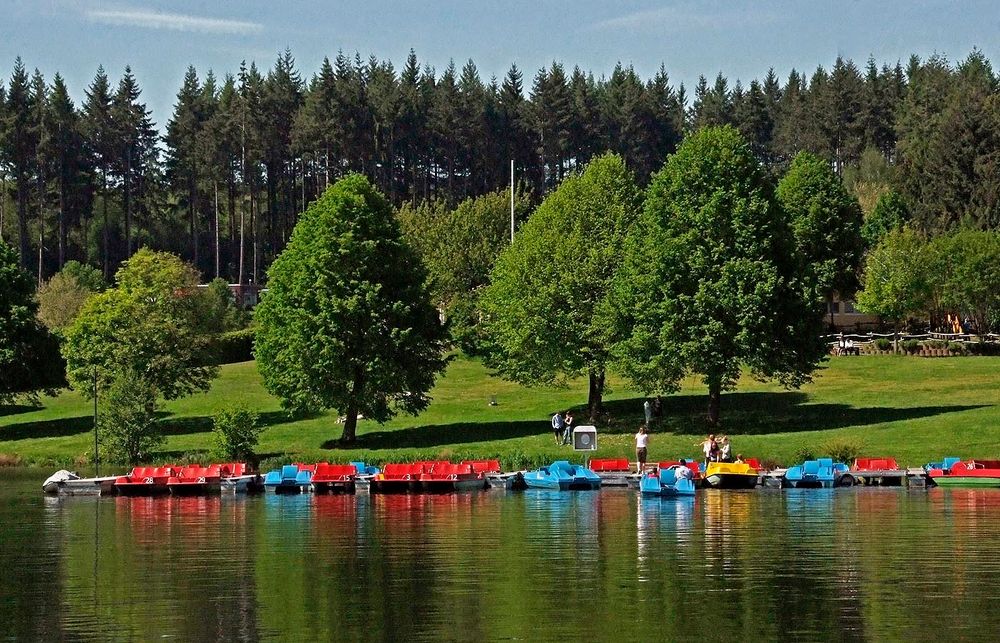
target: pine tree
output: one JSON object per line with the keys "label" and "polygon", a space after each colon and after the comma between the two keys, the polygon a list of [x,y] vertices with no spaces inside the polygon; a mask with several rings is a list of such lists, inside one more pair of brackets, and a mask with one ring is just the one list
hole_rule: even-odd
{"label": "pine tree", "polygon": [[199,267],[198,224],[200,161],[198,150],[205,119],[203,107],[203,91],[195,67],[189,66],[178,94],[172,118],[168,121],[164,138],[167,150],[166,161],[166,177],[172,188],[179,194],[185,195],[183,202],[186,206],[189,225],[189,256],[194,266]]}
{"label": "pine tree", "polygon": [[19,261],[23,269],[29,267],[31,262],[31,249],[28,225],[29,221],[30,191],[34,167],[34,155],[36,150],[35,131],[31,126],[33,103],[29,76],[20,57],[15,60],[14,68],[8,85],[6,109],[6,136],[4,137],[3,156],[13,176],[14,181],[17,218]]}
{"label": "pine tree", "polygon": [[126,67],[111,102],[111,114],[115,137],[115,154],[112,167],[121,184],[121,203],[124,226],[124,247],[120,258],[125,259],[131,256],[133,249],[134,223],[137,213],[141,214],[145,208],[143,197],[149,188],[150,174],[154,171],[158,159],[157,144],[158,136],[145,103],[140,102],[141,89],[130,67]]}
{"label": "pine tree", "polygon": [[54,179],[56,183],[57,211],[57,268],[61,269],[67,260],[70,228],[81,223],[90,207],[91,175],[84,149],[80,118],[70,97],[62,76],[57,73],[54,77],[49,99],[49,136],[52,151]]}
{"label": "pine tree", "polygon": [[[90,162],[97,170],[100,176],[99,192],[101,196],[102,228],[100,247],[100,260],[105,281],[111,278],[110,243],[110,226],[108,208],[108,198],[109,178],[116,149],[114,123],[112,119],[111,108],[112,100],[109,81],[103,67],[99,67],[94,80],[86,93],[86,99],[83,110],[82,129],[87,152]],[[85,239],[88,249],[89,257],[89,239]]]}

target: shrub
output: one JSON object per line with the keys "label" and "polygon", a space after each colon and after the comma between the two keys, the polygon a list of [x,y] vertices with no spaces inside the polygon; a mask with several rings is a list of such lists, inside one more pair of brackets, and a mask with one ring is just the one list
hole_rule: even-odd
{"label": "shrub", "polygon": [[114,462],[134,465],[149,458],[154,448],[162,444],[164,438],[156,418],[156,395],[152,386],[143,378],[130,369],[116,376],[103,399],[103,408],[98,421],[98,434],[105,458]]}
{"label": "shrub", "polygon": [[259,415],[255,412],[244,407],[237,406],[221,410],[213,416],[213,432],[215,439],[217,456],[224,459],[241,460],[253,460],[260,435],[263,429],[259,424]]}
{"label": "shrub", "polygon": [[945,348],[948,346],[948,342],[940,340],[930,340],[924,343],[926,347],[935,350]]}
{"label": "shrub", "polygon": [[249,361],[253,359],[254,328],[247,328],[240,330],[227,332],[214,335],[209,342],[210,364],[228,364]]}
{"label": "shrub", "polygon": [[802,447],[796,451],[795,457],[796,459],[796,463],[800,463],[807,460],[815,460],[816,458],[814,451],[809,447]]}
{"label": "shrub", "polygon": [[980,356],[1000,356],[1000,342],[984,342],[971,342],[965,345],[969,354]]}
{"label": "shrub", "polygon": [[967,350],[965,344],[958,342],[948,342],[946,346],[950,354],[955,355],[962,355],[967,353]]}
{"label": "shrub", "polygon": [[874,342],[876,348],[880,351],[889,351],[892,347],[892,343],[889,339],[885,338],[877,338]]}
{"label": "shrub", "polygon": [[904,340],[901,344],[903,351],[908,354],[914,354],[920,351],[920,341],[913,339]]}
{"label": "shrub", "polygon": [[822,445],[822,451],[830,457],[836,462],[851,463],[863,452],[863,446],[855,441],[844,439],[833,439]]}

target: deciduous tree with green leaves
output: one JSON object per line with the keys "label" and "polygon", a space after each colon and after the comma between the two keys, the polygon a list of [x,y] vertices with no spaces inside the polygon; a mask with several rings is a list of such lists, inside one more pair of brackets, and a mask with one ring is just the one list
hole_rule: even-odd
{"label": "deciduous tree with green leaves", "polygon": [[[478,301],[482,288],[489,283],[490,273],[500,253],[510,244],[510,191],[502,190],[465,200],[452,210],[443,202],[425,202],[416,207],[405,204],[397,213],[405,239],[419,254],[428,271],[431,295],[436,306],[445,312],[453,339],[467,354],[478,354],[481,350],[482,337],[478,324],[479,311]],[[515,220],[520,221],[527,217],[531,203],[527,193],[519,191],[515,193]]]}
{"label": "deciduous tree with green leaves", "polygon": [[202,306],[197,270],[174,255],[143,248],[122,265],[116,276],[116,286],[87,299],[75,320],[66,330],[63,351],[66,358],[70,383],[85,395],[92,395],[92,379],[96,368],[101,389],[110,384],[127,369],[143,380],[156,391],[157,396],[169,400],[207,389],[218,368],[203,365],[207,339],[201,331],[198,313]]}
{"label": "deciduous tree with green leaves", "polygon": [[936,290],[941,293],[941,304],[945,309],[971,318],[978,332],[985,333],[990,331],[991,322],[1000,310],[1000,234],[991,231],[965,230],[931,240],[940,269],[930,276],[936,283]]}
{"label": "deciduous tree with green leaves", "polygon": [[513,244],[502,253],[492,273],[492,279],[481,300],[490,347],[488,363],[503,377],[527,385],[559,384],[580,374],[589,376],[588,408],[593,419],[601,410],[606,368],[610,358],[606,327],[595,314],[607,295],[612,276],[622,259],[624,241],[641,208],[641,193],[620,155],[608,154],[593,159],[580,174],[568,176],[543,202],[518,232]]}
{"label": "deciduous tree with green leaves", "polygon": [[891,231],[899,230],[908,222],[910,217],[909,210],[903,198],[898,192],[890,191],[880,197],[869,215],[865,219],[861,229],[861,234],[867,248],[874,248],[884,236]]}
{"label": "deciduous tree with green leaves", "polygon": [[909,315],[920,313],[928,307],[932,284],[928,278],[929,250],[926,240],[912,229],[906,228],[889,232],[867,255],[862,289],[858,294],[856,307],[863,312],[875,315],[892,323],[897,332],[900,324]]}
{"label": "deciduous tree with green leaves", "polygon": [[643,390],[650,393],[671,392],[685,373],[699,374],[709,388],[708,423],[718,423],[721,392],[735,388],[743,365],[760,379],[775,379],[789,388],[804,384],[827,352],[820,337],[823,312],[804,297],[800,262],[793,258],[794,239],[788,215],[776,204],[765,172],[740,134],[729,126],[704,128],[688,137],[649,184],[643,216],[628,238],[624,262],[616,276],[606,315],[613,336],[618,338],[613,349],[618,369]]}
{"label": "deciduous tree with green leaves", "polygon": [[860,234],[862,215],[857,199],[851,196],[828,162],[811,153],[801,152],[794,159],[788,171],[777,186],[776,197],[790,218],[797,257],[801,262],[801,281],[807,301],[821,308],[838,293],[843,297],[850,297],[857,288],[857,270],[861,259],[862,241]]}
{"label": "deciduous tree with green leaves", "polygon": [[267,390],[280,398],[284,408],[302,412],[333,408],[345,415],[342,443],[355,441],[358,414],[382,423],[401,411],[415,414],[429,405],[429,392],[437,375],[444,369],[446,331],[429,299],[424,269],[416,254],[403,240],[390,204],[362,175],[349,175],[330,188],[303,213],[286,248],[268,270],[268,292],[256,310],[257,332],[254,353]]}
{"label": "deciduous tree with green leaves", "polygon": [[99,416],[98,434],[108,459],[114,462],[134,465],[148,459],[155,448],[163,443],[164,437],[156,417],[156,400],[159,394],[147,377],[126,367],[116,373],[102,401],[102,410]]}
{"label": "deciduous tree with green leaves", "polygon": [[40,390],[52,389],[64,386],[63,363],[59,353],[58,344],[36,317],[37,304],[34,298],[34,279],[20,267],[17,252],[0,240],[0,404],[6,403],[18,395],[31,395]]}

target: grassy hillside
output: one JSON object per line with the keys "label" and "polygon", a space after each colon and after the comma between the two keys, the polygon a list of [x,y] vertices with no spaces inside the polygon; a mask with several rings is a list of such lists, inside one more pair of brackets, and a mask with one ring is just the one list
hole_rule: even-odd
{"label": "grassy hillside", "polygon": [[[855,445],[868,455],[891,455],[910,465],[947,455],[1000,458],[1000,358],[983,357],[930,359],[911,357],[865,356],[833,358],[810,385],[793,392],[745,379],[737,392],[725,394],[722,405],[723,431],[731,434],[735,452],[785,463],[795,461],[805,450],[820,455],[841,444]],[[344,461],[360,457],[374,462],[435,457],[500,457],[509,468],[560,458],[577,459],[568,447],[555,447],[547,419],[555,409],[575,407],[580,425],[586,386],[583,382],[568,389],[526,389],[491,377],[476,360],[456,358],[435,390],[431,407],[418,417],[399,417],[383,426],[361,421],[357,449],[341,450],[331,443],[341,432],[334,412],[304,419],[290,418],[264,390],[253,362],[226,366],[209,392],[165,405],[164,422],[168,438],[158,460],[207,460],[211,443],[211,414],[218,408],[238,402],[259,410],[266,427],[259,450],[267,460]],[[42,407],[0,407],[0,454],[17,457],[24,463],[48,465],[80,463],[88,458],[93,447],[90,404],[75,392],[66,391],[54,398],[44,398]],[[664,415],[650,442],[650,460],[698,455],[696,443],[707,430],[703,420],[706,392],[697,380],[689,380],[679,393],[665,398]],[[599,457],[632,456],[632,435],[642,418],[642,397],[612,377],[607,416],[600,425]],[[488,405],[492,395],[499,404]]]}

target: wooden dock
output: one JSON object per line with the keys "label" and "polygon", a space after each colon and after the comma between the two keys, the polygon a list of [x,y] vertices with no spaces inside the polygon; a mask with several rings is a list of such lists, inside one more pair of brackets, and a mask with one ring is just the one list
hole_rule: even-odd
{"label": "wooden dock", "polygon": [[[927,476],[923,468],[909,468],[905,469],[849,471],[840,475],[835,482],[834,487],[849,487],[857,485],[870,486],[901,486],[917,488],[925,488],[927,484]],[[759,485],[770,488],[779,488],[786,486],[785,477],[787,469],[782,468],[760,473]]]}

